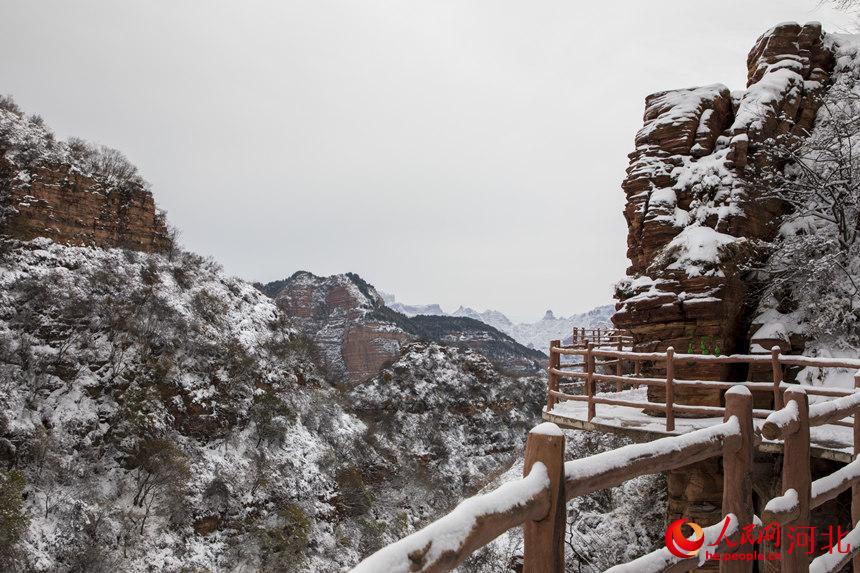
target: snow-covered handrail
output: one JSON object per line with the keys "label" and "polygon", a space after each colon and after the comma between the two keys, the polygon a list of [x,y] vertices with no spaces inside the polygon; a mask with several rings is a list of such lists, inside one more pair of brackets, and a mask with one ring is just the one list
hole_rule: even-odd
{"label": "snow-covered handrail", "polygon": [[831,573],[839,571],[847,565],[860,554],[860,525],[858,525],[847,534],[842,540],[842,544],[847,548],[846,552],[833,551],[825,553],[813,560],[809,567],[809,573]]}
{"label": "snow-covered handrail", "polygon": [[[664,352],[632,352],[619,348],[615,350],[598,348],[590,342],[583,347],[564,347],[556,340],[550,343],[546,411],[551,412],[559,401],[587,401],[587,421],[591,422],[596,415],[597,404],[638,408],[650,411],[664,410],[667,432],[675,431],[675,415],[720,416],[726,411],[718,405],[702,405],[676,404],[674,398],[675,388],[691,388],[711,390],[727,390],[736,384],[720,381],[675,379],[675,364],[711,363],[716,364],[745,363],[749,365],[771,364],[772,382],[742,382],[751,392],[769,392],[773,398],[773,410],[780,410],[783,405],[783,393],[799,385],[784,383],[782,366],[788,364],[802,364],[819,367],[860,368],[860,360],[784,356],[778,347],[772,348],[770,356],[756,355],[738,355],[718,356],[694,354],[676,354],[671,346]],[[860,398],[848,398],[855,393],[848,389],[804,387],[809,394],[838,398],[828,405],[817,405],[812,413],[812,425],[830,424],[850,427],[853,423],[843,419],[860,405]],[[618,392],[626,387],[655,386],[664,389],[665,403],[618,400],[608,397],[597,397],[597,383],[614,383]],[[643,362],[665,362],[665,378],[641,377]],[[585,391],[584,396],[572,395],[561,391],[561,382],[564,378],[582,381]],[[582,370],[562,369],[561,355],[575,355],[584,357],[582,363],[576,365]],[[776,439],[784,429],[775,424],[781,419],[777,417],[765,428],[764,435],[770,439]],[[633,363],[634,375],[624,374],[624,362]],[[756,410],[754,417],[766,418],[771,410]],[[608,364],[615,365],[614,374],[605,371]],[[612,360],[597,361],[598,356]],[[860,380],[859,370],[854,380]],[[604,372],[597,372],[599,366]]]}
{"label": "snow-covered handrail", "polygon": [[818,403],[811,406],[809,410],[810,426],[818,426],[834,422],[853,414],[860,408],[860,392],[855,392],[847,396],[830,401]]}
{"label": "snow-covered handrail", "polygon": [[503,485],[494,491],[467,499],[461,503],[450,513],[420,530],[378,551],[365,559],[352,569],[352,573],[425,573],[449,571],[458,565],[473,552],[482,547],[509,529],[521,525],[528,520],[539,519],[546,515],[549,505],[549,480],[546,467],[537,462],[526,477]]}
{"label": "snow-covered handrail", "polygon": [[835,498],[843,492],[859,484],[860,484],[860,458],[855,460],[836,471],[813,482],[811,488],[811,507],[815,508]]}
{"label": "snow-covered handrail", "polygon": [[[810,498],[810,508],[814,509],[835,498],[839,495],[860,483],[860,458],[844,466],[833,473],[815,480],[811,485]],[[789,489],[782,495],[771,499],[766,505],[762,513],[762,520],[765,524],[774,523],[786,524],[797,520],[800,510],[800,504],[798,493],[795,489]]]}
{"label": "snow-covered handrail", "polygon": [[[809,407],[809,425],[813,427],[837,422],[850,415],[854,414],[860,407],[860,392],[856,391],[846,396],[815,404]],[[791,402],[784,408],[774,412],[768,416],[762,428],[762,433],[767,439],[775,440],[797,431],[799,423],[798,417],[799,415],[796,404]],[[796,390],[806,392],[804,387],[795,386]]]}
{"label": "snow-covered handrail", "polygon": [[766,505],[762,513],[762,521],[766,524],[774,523],[785,524],[793,521],[798,518],[800,511],[800,505],[798,493],[795,489],[789,489],[782,495],[771,499]]}
{"label": "snow-covered handrail", "polygon": [[571,343],[572,347],[583,347],[589,343],[597,345],[614,345],[634,341],[631,335],[628,331],[616,329],[596,329],[574,328],[571,339]]}
{"label": "snow-covered handrail", "polygon": [[[622,375],[600,374],[595,372],[593,376],[594,381],[620,383],[624,386],[664,386],[666,382],[664,378],[639,377],[628,375]],[[698,380],[676,379],[673,383],[678,387],[686,387],[706,389],[716,389],[725,390],[740,383],[706,380]],[[808,394],[832,397],[842,397],[852,394],[853,390],[843,388],[812,386],[803,386]],[[572,370],[549,368],[549,372],[560,377],[581,380],[586,378],[588,372]],[[743,382],[741,383],[753,392],[771,392],[774,384],[768,382]],[[778,388],[783,391],[798,385],[781,382]],[[584,367],[584,363],[563,364],[562,368]]]}
{"label": "snow-covered handrail", "polygon": [[735,417],[726,422],[678,436],[668,437],[646,443],[629,445],[581,459],[565,462],[566,495],[568,500],[600,490],[616,486],[628,480],[642,475],[660,473],[720,455],[726,438],[740,436],[740,427]]}
{"label": "snow-covered handrail", "polygon": [[[725,364],[770,364],[772,360],[770,356],[762,354],[735,354],[718,356],[706,354],[675,354],[675,360],[698,363]],[[860,369],[860,359],[840,358],[811,357],[781,354],[778,362],[783,365],[810,367]],[[601,348],[593,350],[594,355],[606,358],[620,358],[633,361],[666,361],[666,354],[662,352],[636,352]],[[553,352],[563,355],[583,356],[585,352],[581,347],[556,347]]]}
{"label": "snow-covered handrail", "polygon": [[[537,573],[552,573],[563,569],[566,522],[566,503],[571,498],[614,486],[645,473],[656,473],[722,455],[725,479],[724,490],[748,478],[751,472],[753,431],[751,393],[740,385],[726,392],[727,413],[726,422],[681,436],[668,437],[646,444],[638,444],[564,463],[565,437],[556,424],[544,423],[530,430],[525,453],[524,478],[462,502],[453,512],[395,543],[381,549],[358,564],[350,573],[440,573],[452,570],[472,553],[510,528],[523,525],[525,569]],[[724,510],[738,517],[740,525],[752,522],[751,487],[739,492],[729,491],[724,495]]]}
{"label": "snow-covered handrail", "polygon": [[774,440],[780,438],[781,436],[795,432],[799,426],[799,411],[796,403],[790,402],[785,407],[770,414],[767,418],[762,428],[762,435],[768,439]]}

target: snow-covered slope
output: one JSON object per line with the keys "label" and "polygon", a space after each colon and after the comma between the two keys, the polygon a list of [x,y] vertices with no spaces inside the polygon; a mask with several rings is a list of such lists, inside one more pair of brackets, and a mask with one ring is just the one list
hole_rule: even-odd
{"label": "snow-covered slope", "polygon": [[516,459],[527,429],[537,419],[545,381],[504,377],[478,353],[435,345],[410,345],[392,367],[348,396],[323,376],[314,344],[294,330],[274,303],[248,283],[224,275],[217,264],[186,252],[173,257],[120,250],[61,246],[46,240],[3,243],[0,265],[0,498],[11,501],[18,534],[1,549],[2,570],[53,571],[337,571],[451,506]]}
{"label": "snow-covered slope", "polygon": [[[422,479],[436,483],[433,490],[457,492],[459,498],[474,492],[475,476],[494,476],[508,468],[498,460],[514,461],[529,429],[539,421],[545,390],[545,380],[541,377],[511,377],[501,375],[485,357],[471,350],[421,342],[407,345],[399,359],[373,379],[358,386],[350,394],[350,400],[359,416],[378,431],[377,446],[385,451],[401,451],[399,472],[420,474]],[[464,472],[464,459],[469,468]]]}

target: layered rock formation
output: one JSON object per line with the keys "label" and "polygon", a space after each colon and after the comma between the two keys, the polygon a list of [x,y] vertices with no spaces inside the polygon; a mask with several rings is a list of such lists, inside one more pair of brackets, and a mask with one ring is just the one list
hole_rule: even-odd
{"label": "layered rock formation", "polygon": [[161,252],[169,247],[170,242],[164,216],[157,211],[152,194],[143,188],[124,191],[105,192],[96,180],[71,171],[69,166],[60,165],[55,167],[40,167],[31,174],[29,181],[24,182],[17,179],[17,173],[8,169],[0,169],[0,175],[10,190],[5,203],[11,210],[3,230],[4,234],[22,240],[28,240],[38,237],[46,237],[63,244],[79,246],[117,247],[150,252]]}
{"label": "layered rock formation", "polygon": [[[721,84],[656,93],[647,97],[643,128],[638,132],[623,188],[628,198],[625,214],[628,224],[628,279],[618,285],[615,325],[632,331],[637,350],[654,351],[673,346],[678,352],[701,351],[729,353],[749,351],[747,335],[751,302],[742,267],[758,256],[761,244],[772,239],[784,208],[782,201],[766,198],[756,189],[754,173],[771,167],[760,150],[767,139],[789,133],[801,136],[811,128],[817,111],[817,95],[826,87],[834,66],[833,54],[818,23],[802,25],[790,23],[774,27],[759,38],[748,57],[748,88],[734,93]],[[731,371],[729,366],[677,364],[678,377],[704,379],[744,379],[746,372]],[[718,404],[721,397],[717,391],[679,393],[680,402]]]}
{"label": "layered rock formation", "polygon": [[329,367],[337,377],[344,377],[352,384],[367,380],[398,358],[404,345],[417,340],[427,340],[478,351],[504,370],[518,374],[533,374],[540,369],[545,356],[540,352],[524,347],[505,334],[479,321],[462,317],[416,315],[409,317],[386,306],[382,297],[374,287],[352,273],[322,277],[306,272],[297,272],[288,279],[258,286],[262,291],[271,296],[296,326],[319,346]]}
{"label": "layered rock formation", "polygon": [[[762,260],[769,244],[773,240],[788,206],[758,185],[758,176],[783,168],[762,151],[773,138],[786,135],[802,138],[812,130],[821,96],[831,84],[837,47],[816,22],[802,26],[788,22],[769,30],[757,40],[747,59],[748,85],[745,91],[731,92],[722,84],[657,93],[646,98],[646,111],[623,186],[627,199],[625,214],[628,224],[628,278],[618,284],[615,325],[632,331],[637,351],[661,351],[672,345],[678,352],[726,354],[765,350],[778,343],[787,351],[796,344],[783,333],[758,328],[754,318],[759,299],[746,268]],[[721,517],[722,467],[712,460],[668,473],[669,517],[683,516],[702,523],[713,523]],[[676,376],[681,378],[722,380],[769,379],[771,372],[750,372],[727,365],[705,365],[676,362]],[[769,499],[778,480],[779,461],[768,455],[757,455],[754,485],[757,499]],[[678,388],[676,400],[683,403],[721,405],[721,392]],[[836,506],[818,509],[814,519],[836,524],[843,517]],[[649,390],[650,399],[663,402],[662,392]]]}
{"label": "layered rock formation", "polygon": [[321,277],[305,272],[299,272],[274,288],[264,289],[305,334],[311,337],[324,354],[326,364],[339,376],[346,376],[350,382],[360,382],[378,373],[381,368],[399,356],[401,346],[412,339],[407,332],[395,325],[373,318],[374,311],[383,305],[381,297],[372,287],[368,288],[348,275],[337,275],[330,277]]}
{"label": "layered rock formation", "polygon": [[53,135],[38,118],[28,118],[14,107],[0,109],[0,233],[8,237],[23,240],[46,237],[63,244],[79,246],[117,247],[149,252],[162,252],[169,248],[171,242],[163,214],[157,210],[151,193],[136,171],[118,152],[94,147],[77,140],[72,143],[54,141]]}

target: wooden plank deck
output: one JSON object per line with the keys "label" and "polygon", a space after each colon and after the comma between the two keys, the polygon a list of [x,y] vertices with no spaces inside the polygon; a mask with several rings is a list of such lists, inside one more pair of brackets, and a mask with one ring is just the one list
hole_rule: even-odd
{"label": "wooden plank deck", "polygon": [[[640,409],[618,406],[596,405],[596,416],[589,422],[587,418],[587,403],[583,402],[566,401],[559,403],[548,413],[545,408],[542,415],[544,420],[552,422],[564,428],[615,433],[625,436],[636,442],[647,442],[673,435],[679,435],[721,423],[723,418],[675,418],[676,429],[668,432],[665,428],[665,418],[646,414]],[[810,454],[816,457],[847,463],[853,461],[853,434],[851,428],[830,425],[811,428]],[[596,395],[626,400],[646,401],[648,396],[645,388],[638,388],[619,392],[600,393]],[[759,451],[778,454],[782,453],[783,445],[781,441],[771,441],[763,438],[755,445]],[[756,418],[754,422],[758,434],[765,420]]]}

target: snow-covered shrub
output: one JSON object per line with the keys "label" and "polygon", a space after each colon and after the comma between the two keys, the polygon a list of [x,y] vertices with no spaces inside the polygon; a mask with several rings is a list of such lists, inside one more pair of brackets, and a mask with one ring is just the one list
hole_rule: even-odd
{"label": "snow-covered shrub", "polygon": [[67,142],[69,161],[85,174],[93,176],[108,190],[127,190],[133,188],[147,188],[148,184],[139,173],[137,168],[121,151],[102,145],[95,145],[79,138],[70,138]]}
{"label": "snow-covered shrub", "polygon": [[72,171],[96,179],[106,192],[148,189],[149,185],[140,174],[136,166],[120,151],[103,145],[97,145],[75,137],[59,142],[40,116],[36,115],[30,116],[25,115],[10,96],[3,96],[0,100],[0,148],[4,151],[3,158],[23,172],[18,175],[19,180],[26,182],[30,171],[39,167],[57,168],[62,165],[70,166]]}

